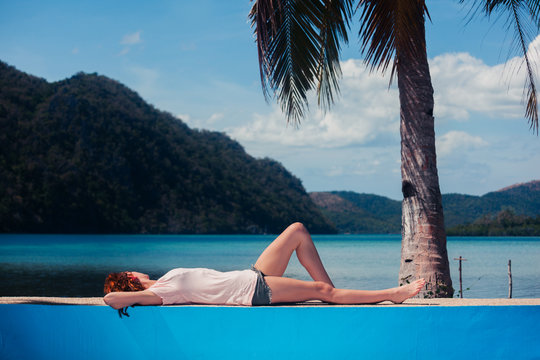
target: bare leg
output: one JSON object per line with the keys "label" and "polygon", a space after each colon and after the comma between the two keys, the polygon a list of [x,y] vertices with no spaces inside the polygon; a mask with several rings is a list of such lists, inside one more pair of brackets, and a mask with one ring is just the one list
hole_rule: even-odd
{"label": "bare leg", "polygon": [[272,303],[295,302],[310,300],[319,300],[331,303],[340,304],[359,304],[376,303],[388,300],[397,303],[401,303],[405,300],[416,295],[425,284],[424,279],[420,279],[410,284],[395,288],[380,290],[359,290],[337,289],[323,282],[317,281],[313,282],[281,277],[267,276],[265,279],[272,292]]}
{"label": "bare leg", "polygon": [[281,233],[263,252],[255,263],[255,267],[261,271],[266,275],[279,277],[283,275],[286,269],[293,251],[295,251],[300,262],[306,269],[314,281],[321,281],[332,286],[333,284],[324,267],[310,235],[304,226],[300,223],[294,223]]}

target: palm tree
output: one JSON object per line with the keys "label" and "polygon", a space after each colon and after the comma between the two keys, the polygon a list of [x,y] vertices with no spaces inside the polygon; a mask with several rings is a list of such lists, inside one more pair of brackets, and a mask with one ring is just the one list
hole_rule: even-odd
{"label": "palm tree", "polygon": [[[419,296],[428,297],[453,297],[446,244],[446,237],[436,161],[433,108],[434,104],[433,91],[427,58],[425,35],[425,18],[429,16],[425,0],[358,0],[357,4],[352,0],[255,0],[250,15],[256,38],[263,92],[267,100],[272,94],[276,97],[287,117],[287,121],[297,124],[303,118],[307,105],[307,93],[316,88],[320,107],[328,109],[339,90],[338,84],[341,73],[339,60],[340,43],[348,41],[349,24],[356,9],[360,15],[360,43],[367,65],[373,70],[386,71],[391,63],[391,80],[396,74],[400,100],[401,165],[403,201],[402,206],[402,249],[399,285],[422,277],[427,280],[427,286]],[[508,16],[508,26],[515,30],[517,45],[524,56],[527,76],[525,87],[526,111],[532,130],[538,132],[538,113],[534,72],[527,53],[528,33],[526,24],[531,24],[534,31],[538,30],[540,9],[539,0],[472,0],[474,8],[473,15],[487,15],[498,14]]]}

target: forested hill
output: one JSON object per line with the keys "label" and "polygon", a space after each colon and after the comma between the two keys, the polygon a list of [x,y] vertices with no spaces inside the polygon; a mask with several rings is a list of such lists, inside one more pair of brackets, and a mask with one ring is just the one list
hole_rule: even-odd
{"label": "forested hill", "polygon": [[443,202],[446,224],[450,227],[463,224],[471,223],[480,218],[490,215],[495,215],[506,209],[511,209],[515,214],[533,217],[540,215],[540,180],[535,180],[530,182],[512,185],[496,191],[490,192],[482,196],[476,196],[457,194],[447,194],[443,195]]}
{"label": "forested hill", "polygon": [[325,219],[305,191],[300,181],[278,163],[270,159],[256,159],[247,154],[239,144],[221,133],[192,130],[178,119],[149,105],[134,92],[117,82],[102,76],[80,73],[66,80],[53,83],[28,75],[0,61],[0,232],[57,233],[278,233],[291,221],[302,221],[313,233],[335,233],[335,227]]}
{"label": "forested hill", "polygon": [[324,215],[334,223],[340,233],[366,234],[387,233],[400,233],[401,225],[401,202],[381,196],[370,194],[362,194],[350,191],[334,191],[332,192],[313,192],[309,194],[313,200],[321,209]]}
{"label": "forested hill", "polygon": [[[332,192],[316,192],[309,194],[314,201],[328,218],[334,222],[340,233],[399,233],[401,225],[401,202],[377,195],[340,191]],[[470,224],[478,220],[485,225],[487,219],[501,217],[506,218],[509,211],[520,218],[524,216],[534,218],[540,214],[540,180],[535,180],[527,183],[517,184],[480,196],[457,194],[446,194],[442,195],[446,227],[450,229],[459,225]]]}

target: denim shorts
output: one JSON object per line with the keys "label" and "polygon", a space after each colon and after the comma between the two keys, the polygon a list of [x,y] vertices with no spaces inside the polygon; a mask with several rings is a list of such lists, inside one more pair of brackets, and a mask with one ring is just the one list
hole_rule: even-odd
{"label": "denim shorts", "polygon": [[257,273],[257,279],[256,283],[255,290],[252,300],[252,306],[261,306],[270,305],[272,296],[271,290],[264,279],[265,275],[259,270],[252,265],[251,270]]}

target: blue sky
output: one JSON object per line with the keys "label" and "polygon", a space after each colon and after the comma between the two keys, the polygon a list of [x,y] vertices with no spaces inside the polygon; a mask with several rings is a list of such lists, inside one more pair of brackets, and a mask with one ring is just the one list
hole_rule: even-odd
{"label": "blue sky", "polygon": [[[330,112],[323,114],[314,105],[299,128],[288,126],[277,105],[265,102],[261,90],[254,38],[247,17],[252,2],[207,0],[189,1],[20,1],[0,2],[0,59],[25,72],[53,81],[65,79],[80,71],[104,75],[119,81],[136,91],[149,103],[180,118],[192,127],[221,131],[239,141],[252,156],[275,158],[302,180],[307,191],[349,190],[377,194],[400,200],[399,106],[396,86],[388,87],[388,77],[366,71],[358,50],[357,27],[354,23],[349,44],[343,48],[341,95]],[[468,9],[455,0],[428,1],[432,22],[427,24],[428,53],[435,92],[435,108],[438,163],[441,191],[481,195],[508,185],[540,178],[540,139],[529,130],[521,101],[524,79],[518,58],[508,52],[512,34],[508,32],[503,21],[489,22],[484,19],[468,22]],[[531,55],[540,46],[539,38],[531,46]]]}

